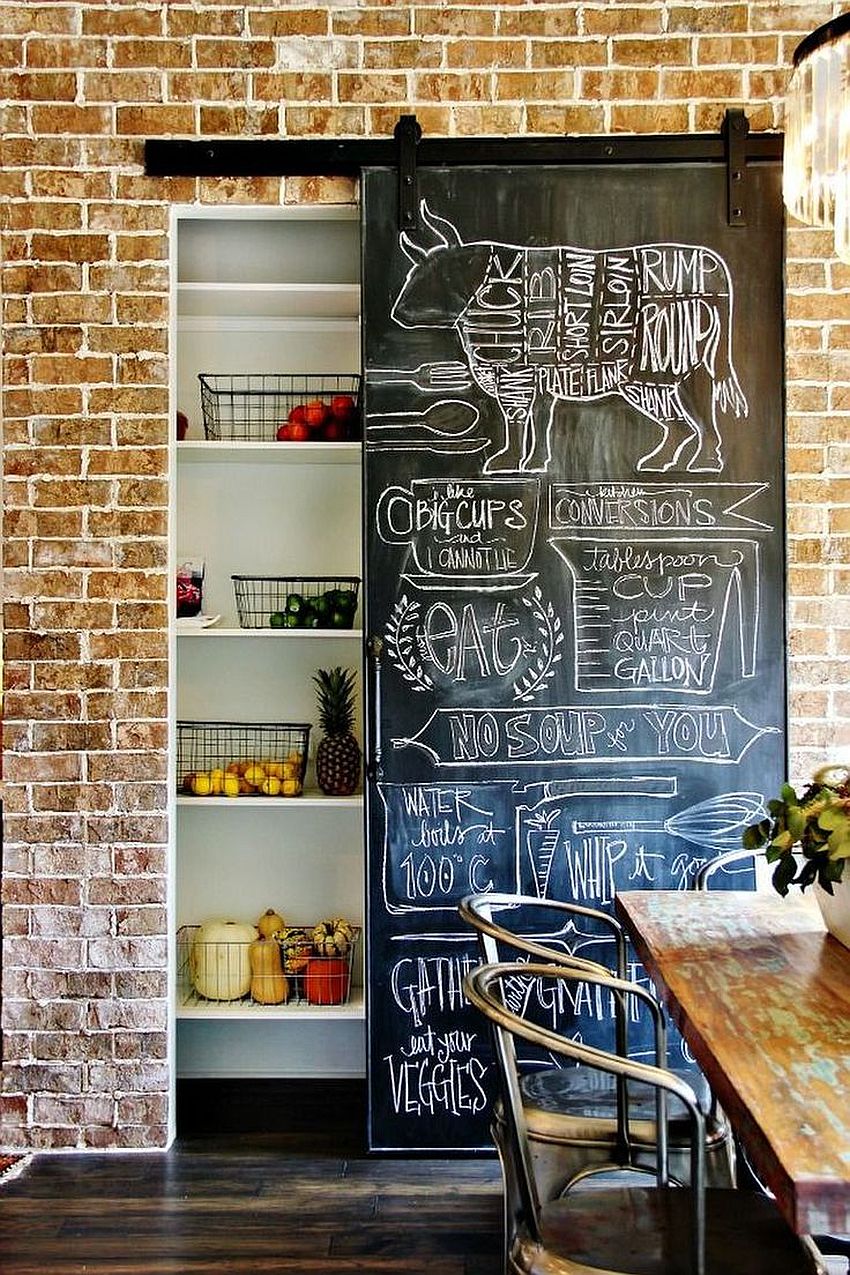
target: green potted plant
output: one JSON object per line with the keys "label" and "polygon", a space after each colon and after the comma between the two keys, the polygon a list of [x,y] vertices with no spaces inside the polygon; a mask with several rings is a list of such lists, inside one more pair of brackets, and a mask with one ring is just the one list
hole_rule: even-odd
{"label": "green potted plant", "polygon": [[850,869],[844,870],[850,855],[850,770],[847,766],[831,764],[818,769],[800,796],[790,784],[783,784],[779,797],[768,802],[769,817],[747,827],[743,835],[743,846],[750,850],[764,849],[768,862],[775,864],[771,882],[780,895],[787,896],[790,885],[799,885],[803,891],[812,884],[828,930],[850,948]]}
{"label": "green potted plant", "polygon": [[800,796],[790,784],[783,784],[779,797],[768,802],[769,817],[749,826],[742,835],[745,848],[752,850],[764,848],[768,862],[775,864],[772,880],[774,888],[784,897],[795,883],[803,889],[815,882],[829,894],[833,894],[833,886],[842,880],[845,862],[850,856],[850,768],[829,764],[815,772],[810,783]]}

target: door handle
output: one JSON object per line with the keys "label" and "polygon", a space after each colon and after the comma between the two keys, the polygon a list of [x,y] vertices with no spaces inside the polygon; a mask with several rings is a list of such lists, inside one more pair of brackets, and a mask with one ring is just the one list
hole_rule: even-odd
{"label": "door handle", "polygon": [[367,760],[367,776],[376,781],[381,779],[383,772],[380,728],[381,718],[381,657],[384,641],[379,637],[374,636],[369,639],[368,648],[370,660],[371,684],[369,726],[370,754]]}

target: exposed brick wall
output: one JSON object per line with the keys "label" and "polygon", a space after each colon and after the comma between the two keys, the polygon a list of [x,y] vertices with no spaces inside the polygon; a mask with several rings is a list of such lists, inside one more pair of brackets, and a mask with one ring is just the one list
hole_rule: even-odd
{"label": "exposed brick wall", "polygon": [[[168,310],[168,201],[257,202],[351,200],[351,182],[310,179],[238,181],[147,180],[142,173],[142,140],[152,135],[389,134],[400,112],[414,109],[428,134],[714,130],[728,106],[745,106],[753,129],[781,128],[781,100],[792,50],[803,33],[840,11],[842,4],[789,0],[599,0],[595,3],[473,0],[410,4],[391,0],[147,3],[137,0],[44,3],[0,0],[0,82],[5,510],[5,702],[4,1065],[0,1112],[0,1148],[163,1145],[167,1118],[166,997],[166,817]],[[850,747],[850,269],[831,260],[827,235],[795,228],[788,238],[788,519],[790,539],[792,770],[799,777],[837,746]]]}

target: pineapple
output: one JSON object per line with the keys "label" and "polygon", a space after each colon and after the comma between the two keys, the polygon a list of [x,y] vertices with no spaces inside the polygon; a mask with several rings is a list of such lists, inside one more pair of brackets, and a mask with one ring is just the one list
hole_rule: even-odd
{"label": "pineapple", "polygon": [[361,766],[361,750],[352,730],[354,715],[355,676],[354,671],[338,667],[330,670],[318,670],[313,679],[317,689],[319,723],[325,734],[318,747],[316,757],[316,773],[318,786],[325,795],[346,796],[354,792],[359,782]]}

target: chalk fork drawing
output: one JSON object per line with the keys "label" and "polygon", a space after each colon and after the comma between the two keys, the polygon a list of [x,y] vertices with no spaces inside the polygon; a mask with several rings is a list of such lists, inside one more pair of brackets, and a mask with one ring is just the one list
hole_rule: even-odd
{"label": "chalk fork drawing", "polygon": [[461,391],[470,388],[471,380],[467,366],[463,362],[441,362],[424,363],[413,369],[379,368],[367,368],[367,381],[371,384],[409,384],[423,392]]}
{"label": "chalk fork drawing", "polygon": [[419,204],[428,244],[401,232],[398,243],[411,265],[392,307],[391,318],[402,328],[441,328],[455,330],[475,385],[498,404],[504,428],[500,446],[486,459],[485,472],[546,471],[550,463],[553,416],[556,402],[590,402],[617,395],[660,430],[658,445],[637,459],[638,471],[667,471],[678,464],[695,473],[717,473],[723,470],[723,449],[718,417],[746,417],[749,405],[732,362],[733,287],[725,260],[708,246],[665,242],[598,250],[566,245],[535,248],[486,240],[465,243],[453,223],[433,213],[424,200]]}

